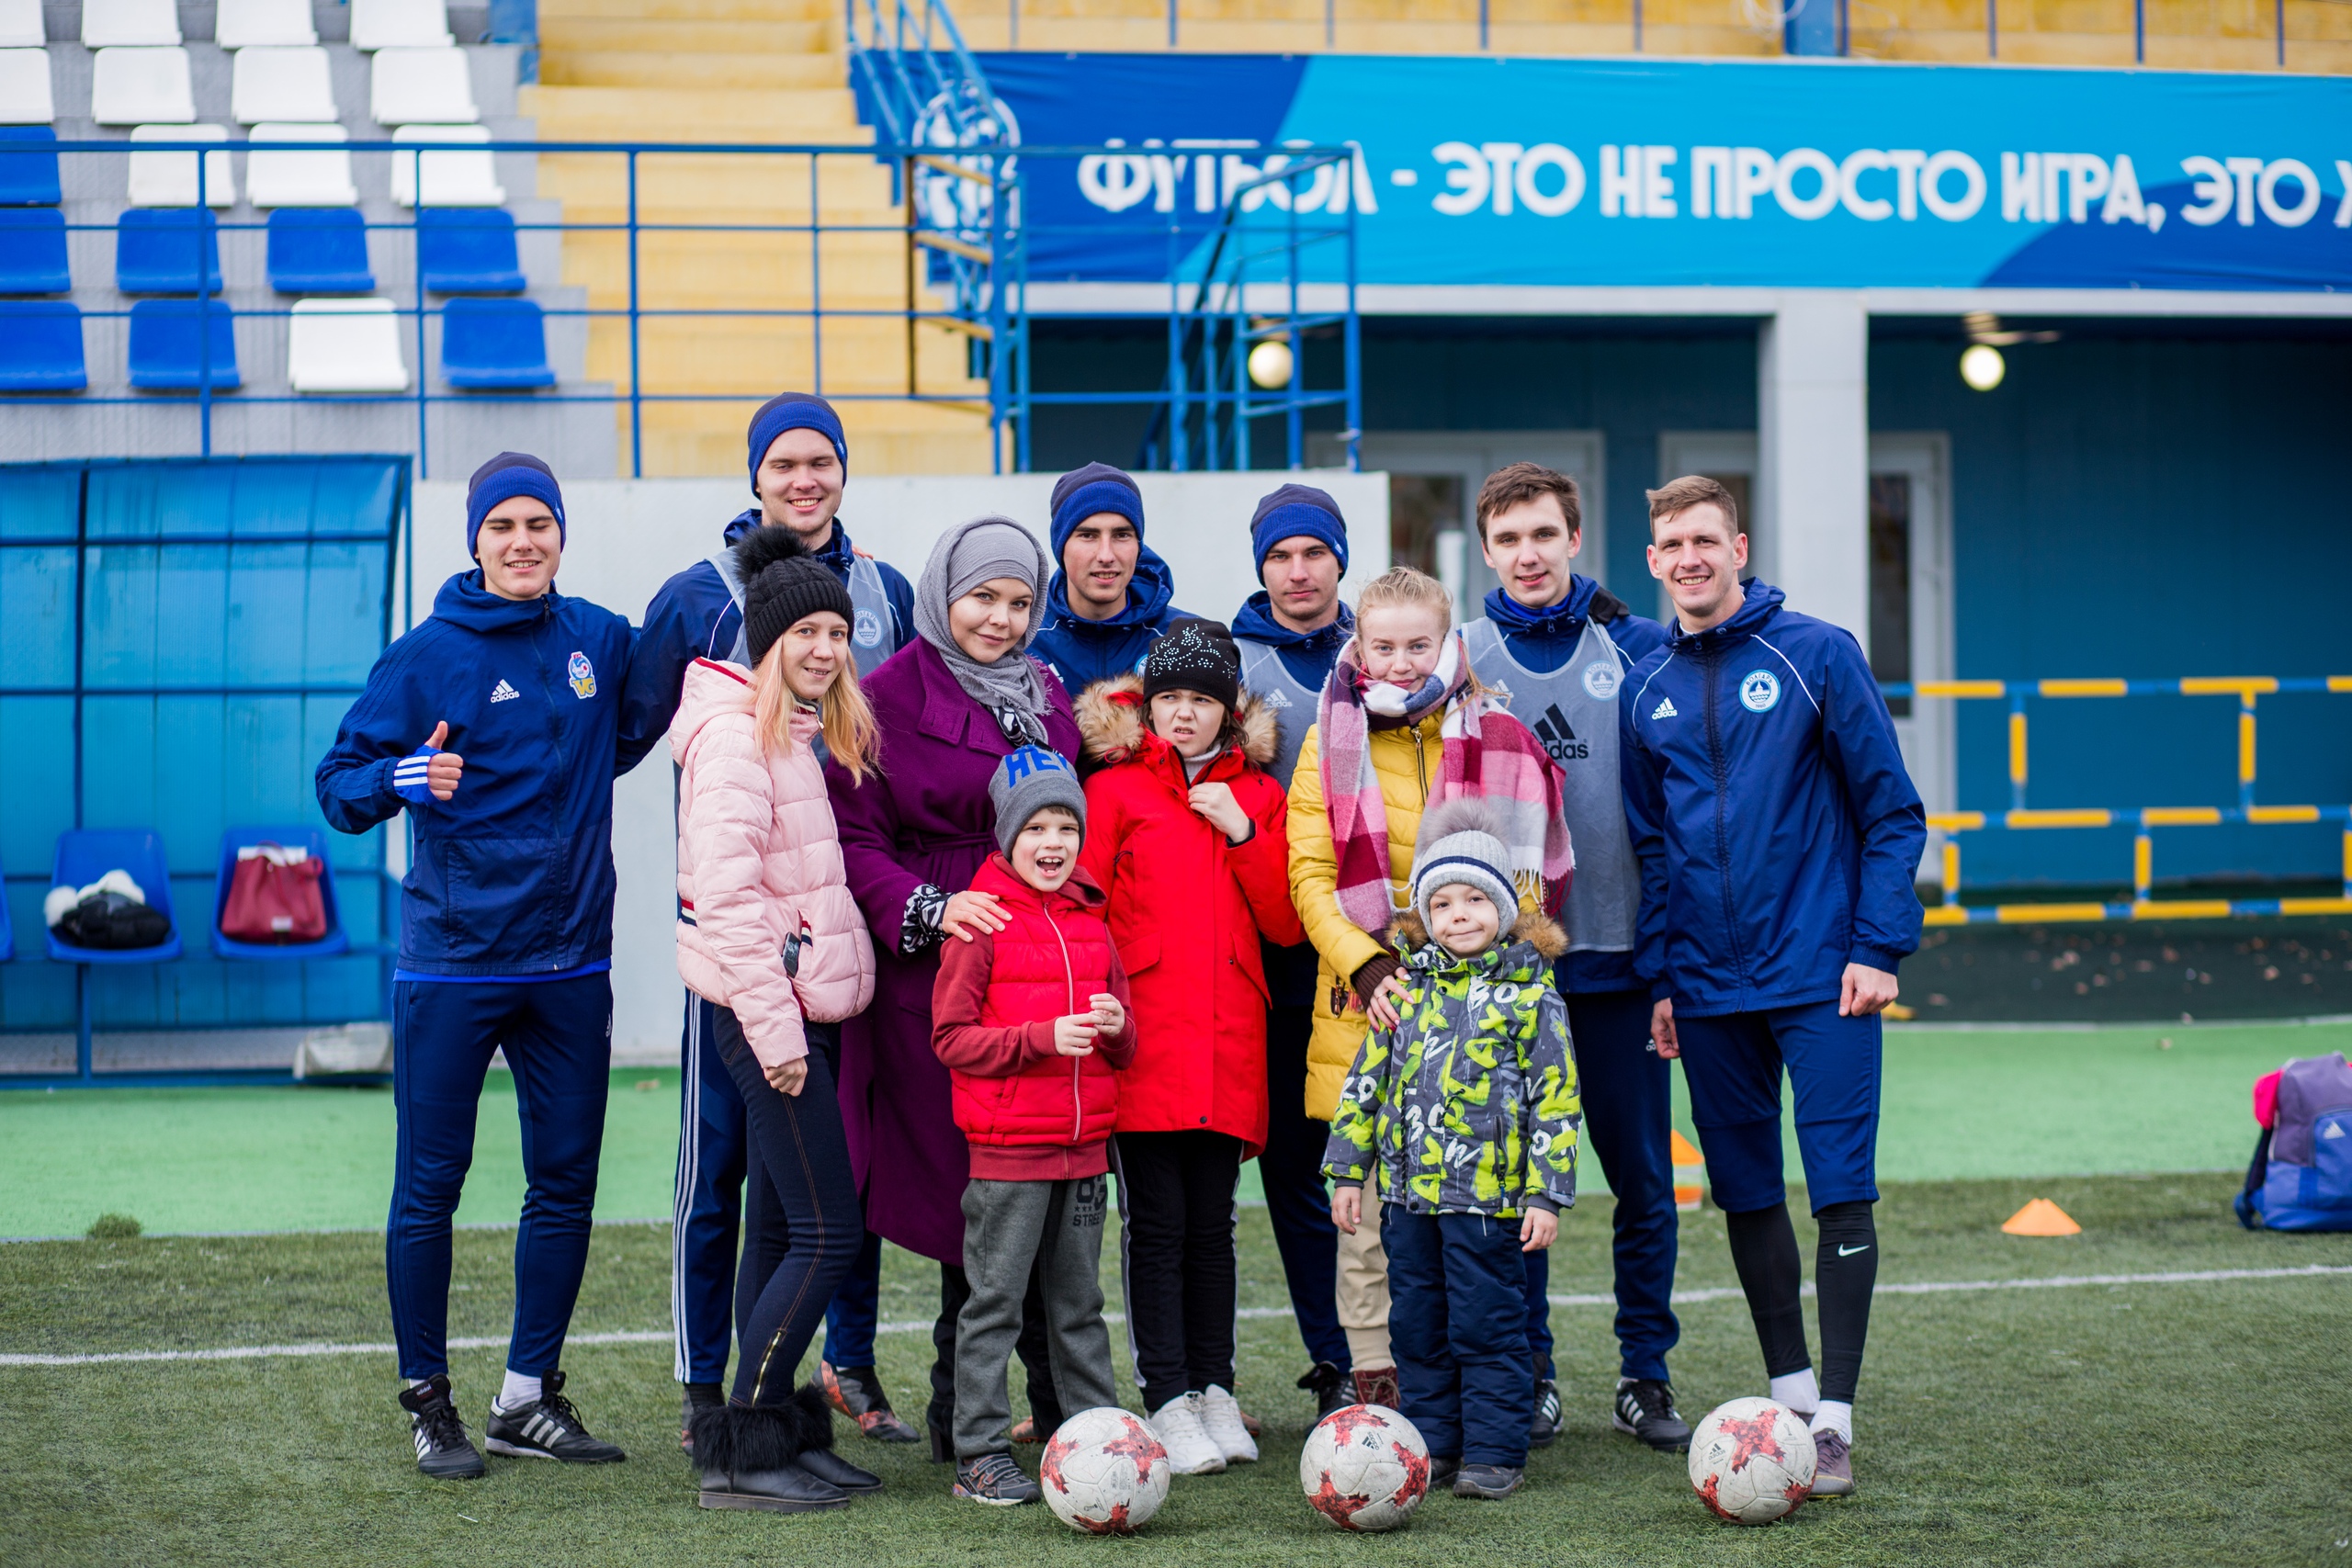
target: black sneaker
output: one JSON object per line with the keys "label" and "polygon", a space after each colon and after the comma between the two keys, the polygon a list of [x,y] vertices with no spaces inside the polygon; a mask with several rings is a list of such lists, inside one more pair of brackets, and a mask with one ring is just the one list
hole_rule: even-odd
{"label": "black sneaker", "polygon": [[448,1376],[438,1373],[422,1384],[401,1390],[398,1402],[411,1416],[418,1468],[423,1474],[436,1479],[476,1479],[485,1475],[485,1462],[469,1439],[451,1400]]}
{"label": "black sneaker", "polygon": [[1535,1384],[1534,1410],[1529,1435],[1530,1446],[1537,1448],[1547,1447],[1558,1438],[1564,1411],[1555,1379],[1546,1377],[1538,1379]]}
{"label": "black sneaker", "polygon": [[487,1449],[505,1456],[554,1460],[575,1463],[608,1463],[625,1461],[626,1453],[618,1447],[594,1438],[586,1429],[575,1407],[561,1393],[566,1376],[559,1370],[545,1374],[539,1401],[509,1412],[493,1404],[485,1431]]}
{"label": "black sneaker", "polygon": [[1464,1464],[1453,1480],[1453,1492],[1455,1496],[1478,1500],[1498,1500],[1509,1496],[1519,1489],[1524,1478],[1524,1468],[1482,1464]]}
{"label": "black sneaker", "polygon": [[999,1452],[958,1462],[953,1495],[989,1506],[1007,1506],[1039,1502],[1043,1496],[1039,1485],[1023,1472],[1009,1453]]}
{"label": "black sneaker", "polygon": [[1621,1378],[1617,1387],[1612,1421],[1614,1430],[1634,1436],[1652,1449],[1666,1452],[1687,1452],[1691,1428],[1678,1416],[1671,1386],[1662,1380]]}
{"label": "black sneaker", "polygon": [[1316,1398],[1317,1422],[1352,1403],[1352,1385],[1348,1374],[1329,1360],[1317,1360],[1296,1382],[1296,1386],[1312,1393]]}

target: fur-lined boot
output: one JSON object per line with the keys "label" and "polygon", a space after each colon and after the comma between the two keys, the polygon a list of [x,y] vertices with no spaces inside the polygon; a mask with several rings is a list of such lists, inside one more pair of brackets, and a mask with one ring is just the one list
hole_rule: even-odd
{"label": "fur-lined boot", "polygon": [[705,1508],[744,1509],[792,1513],[842,1506],[854,1493],[879,1490],[881,1479],[834,1454],[831,1417],[822,1391],[812,1383],[795,1390],[784,1403],[766,1405],[727,1404],[695,1411],[691,1423],[694,1458],[702,1472],[700,1503]]}

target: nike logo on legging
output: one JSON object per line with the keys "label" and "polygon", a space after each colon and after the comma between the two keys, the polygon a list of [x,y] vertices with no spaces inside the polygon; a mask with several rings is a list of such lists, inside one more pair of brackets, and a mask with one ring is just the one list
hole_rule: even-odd
{"label": "nike logo on legging", "polygon": [[1838,1256],[1843,1258],[1869,1249],[1869,1243],[1862,1246],[1849,1247],[1841,1245],[1838,1249]]}

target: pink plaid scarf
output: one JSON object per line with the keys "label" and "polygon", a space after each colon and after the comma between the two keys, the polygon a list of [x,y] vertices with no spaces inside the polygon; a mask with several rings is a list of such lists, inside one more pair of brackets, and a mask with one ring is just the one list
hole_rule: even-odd
{"label": "pink plaid scarf", "polygon": [[1470,671],[1460,633],[1451,634],[1435,671],[1419,690],[1406,695],[1386,685],[1367,690],[1355,642],[1348,643],[1322,693],[1318,714],[1318,762],[1331,836],[1340,908],[1351,921],[1373,935],[1382,933],[1395,918],[1385,805],[1369,748],[1371,702],[1384,713],[1417,726],[1442,704],[1442,761],[1427,804],[1471,795],[1489,802],[1506,827],[1512,872],[1522,886],[1549,882],[1553,897],[1564,893],[1575,863],[1563,810],[1563,773],[1528,728],[1498,704],[1469,688]]}

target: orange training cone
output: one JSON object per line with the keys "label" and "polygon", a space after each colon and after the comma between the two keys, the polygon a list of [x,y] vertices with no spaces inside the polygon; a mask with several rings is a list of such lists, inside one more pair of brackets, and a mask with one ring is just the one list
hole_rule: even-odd
{"label": "orange training cone", "polygon": [[2046,1199],[2038,1198],[2030,1201],[2000,1226],[2005,1234],[2025,1236],[2048,1237],[2073,1235],[2080,1233],[2081,1226],[2053,1202]]}
{"label": "orange training cone", "polygon": [[[1701,1207],[1702,1189],[1697,1178],[1702,1170],[1703,1163],[1700,1151],[1677,1129],[1670,1131],[1670,1157],[1677,1178],[1674,1191],[1677,1208],[1681,1212],[1693,1212]],[[1686,1171],[1694,1179],[1687,1181],[1682,1179]]]}

